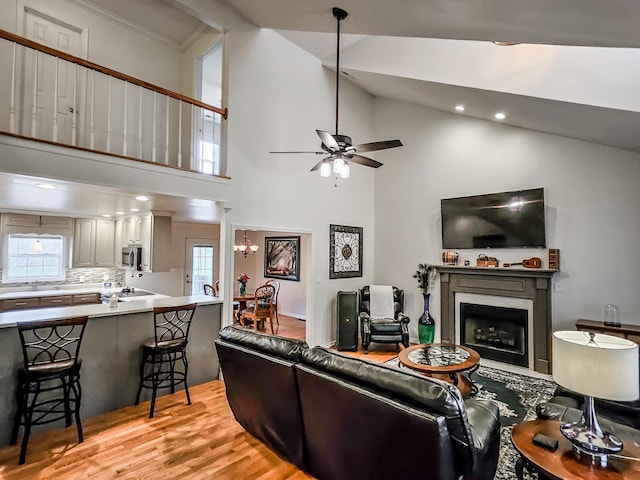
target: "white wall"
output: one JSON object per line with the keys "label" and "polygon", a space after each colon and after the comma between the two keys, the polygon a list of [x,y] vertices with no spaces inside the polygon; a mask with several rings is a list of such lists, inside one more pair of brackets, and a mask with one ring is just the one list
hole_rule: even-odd
{"label": "white wall", "polygon": [[[406,147],[390,151],[375,179],[375,282],[393,283],[406,290],[406,312],[412,319],[412,337],[416,337],[416,322],[422,310],[422,299],[415,280],[411,276],[419,262],[441,263],[441,237],[440,198],[540,187],[545,188],[547,247],[560,248],[561,270],[554,278],[554,283],[560,283],[566,292],[553,294],[553,329],[571,329],[578,318],[601,320],[606,303],[619,304],[623,323],[640,325],[640,296],[636,293],[640,280],[640,250],[637,246],[640,230],[637,213],[640,207],[640,154],[460,116],[407,104],[378,99],[375,103],[377,136],[401,139]],[[489,252],[478,250],[460,250],[461,260],[470,259],[473,264],[479,253],[488,253],[504,262],[518,261],[534,255],[547,261],[547,251],[531,249],[493,249]],[[440,317],[438,286],[433,290],[431,310],[437,321]],[[392,196],[390,192],[402,192]]]}

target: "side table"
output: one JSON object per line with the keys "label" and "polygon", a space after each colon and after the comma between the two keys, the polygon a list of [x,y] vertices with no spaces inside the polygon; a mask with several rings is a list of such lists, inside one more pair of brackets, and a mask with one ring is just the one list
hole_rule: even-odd
{"label": "side table", "polygon": [[[559,428],[562,422],[553,420],[538,420],[523,422],[513,427],[511,438],[513,444],[520,457],[516,464],[516,475],[519,480],[524,480],[524,469],[530,472],[537,472],[540,479],[565,480],[625,480],[640,479],[640,461],[627,460],[609,456],[609,465],[605,468],[591,464],[590,459],[576,457],[572,449],[572,445],[561,433]],[[558,449],[554,452],[533,444],[533,438],[538,432],[554,439],[558,440]],[[631,440],[621,438],[624,444],[624,448],[620,455],[627,457],[640,458],[640,447]]]}

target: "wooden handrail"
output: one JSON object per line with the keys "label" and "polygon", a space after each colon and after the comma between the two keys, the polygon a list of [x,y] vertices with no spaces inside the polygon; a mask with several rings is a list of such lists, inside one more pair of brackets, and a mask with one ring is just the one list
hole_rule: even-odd
{"label": "wooden handrail", "polygon": [[99,72],[110,76],[148,89],[170,97],[219,114],[226,120],[228,116],[228,108],[222,109],[191,98],[178,93],[108,68],[103,66],[33,41],[0,29],[0,37],[7,40],[65,60]]}

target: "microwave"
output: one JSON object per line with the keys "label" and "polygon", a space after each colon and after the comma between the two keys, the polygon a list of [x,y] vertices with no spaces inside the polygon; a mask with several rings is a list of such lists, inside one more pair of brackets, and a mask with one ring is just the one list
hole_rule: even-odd
{"label": "microwave", "polygon": [[122,258],[121,262],[122,266],[126,268],[130,268],[137,271],[142,271],[142,264],[141,266],[142,259],[142,247],[138,246],[132,246],[128,247],[122,247]]}

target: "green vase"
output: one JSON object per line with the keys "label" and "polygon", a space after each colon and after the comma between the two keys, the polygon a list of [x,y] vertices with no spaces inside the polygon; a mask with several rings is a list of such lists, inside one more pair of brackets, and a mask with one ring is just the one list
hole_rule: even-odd
{"label": "green vase", "polygon": [[430,293],[423,293],[424,306],[424,310],[418,321],[418,335],[420,344],[430,344],[434,342],[435,336],[435,321],[429,311]]}
{"label": "green vase", "polygon": [[247,287],[245,283],[240,283],[240,294],[244,296],[245,295],[247,291]]}

